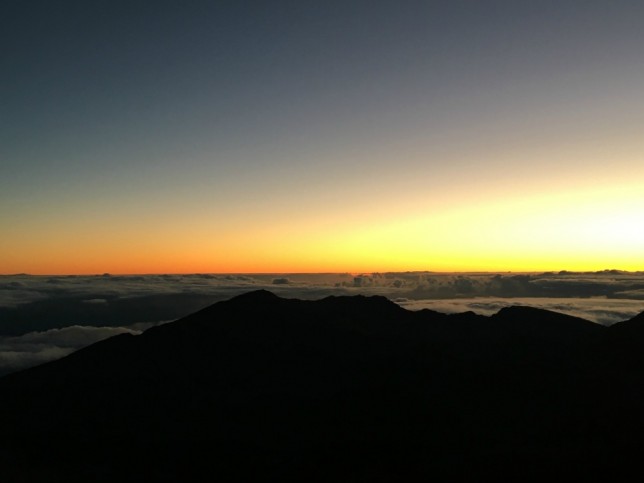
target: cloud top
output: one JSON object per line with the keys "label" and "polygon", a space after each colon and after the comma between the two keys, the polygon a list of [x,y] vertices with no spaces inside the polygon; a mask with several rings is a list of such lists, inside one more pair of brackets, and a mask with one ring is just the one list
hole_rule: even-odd
{"label": "cloud top", "polygon": [[510,305],[526,305],[569,314],[607,325],[631,318],[644,310],[644,272],[627,272],[616,270],[606,270],[601,272],[495,273],[443,273],[425,272],[294,274],[216,274],[164,275],[34,276],[24,275],[0,276],[0,374],[54,359],[109,336],[127,332],[135,334],[160,321],[174,320],[214,303],[251,290],[266,289],[287,298],[317,299],[331,295],[383,295],[411,310],[426,308],[447,313],[471,311],[487,316]]}
{"label": "cloud top", "polygon": [[17,337],[0,337],[0,375],[23,369],[60,358],[70,353],[99,341],[119,334],[126,333],[137,335],[154,324],[141,324],[131,327],[93,327],[76,325],[69,327],[52,329],[40,332],[31,332]]}

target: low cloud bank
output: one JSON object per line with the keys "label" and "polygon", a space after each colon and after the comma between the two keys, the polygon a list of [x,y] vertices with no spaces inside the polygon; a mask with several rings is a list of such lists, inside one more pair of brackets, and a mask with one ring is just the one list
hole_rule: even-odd
{"label": "low cloud bank", "polygon": [[0,376],[16,371],[61,358],[79,349],[99,341],[119,334],[126,333],[137,335],[154,324],[138,324],[131,327],[102,327],[74,326],[40,332],[31,332],[17,337],[0,337]]}

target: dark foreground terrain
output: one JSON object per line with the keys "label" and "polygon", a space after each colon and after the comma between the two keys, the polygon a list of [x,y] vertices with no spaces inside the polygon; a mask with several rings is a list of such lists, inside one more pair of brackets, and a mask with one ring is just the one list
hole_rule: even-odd
{"label": "dark foreground terrain", "polygon": [[331,297],[317,301],[285,300],[263,290],[216,304],[180,320],[148,330],[139,336],[122,335],[94,344],[63,359],[0,379],[0,480],[9,482],[54,481],[380,482],[461,481],[626,481],[629,473],[639,474],[644,444],[644,314],[608,328],[577,318],[526,307],[508,308],[489,318],[470,313],[447,315],[429,311],[409,312],[382,297]]}

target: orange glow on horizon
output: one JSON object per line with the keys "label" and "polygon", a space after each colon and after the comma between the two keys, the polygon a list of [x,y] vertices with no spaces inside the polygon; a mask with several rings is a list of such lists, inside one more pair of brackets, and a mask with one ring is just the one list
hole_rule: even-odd
{"label": "orange glow on horizon", "polygon": [[109,220],[99,217],[37,219],[34,225],[7,233],[0,241],[0,253],[11,255],[0,261],[0,273],[62,274],[205,273],[359,273],[407,271],[486,272],[594,271],[607,269],[644,270],[644,188],[639,181],[616,188],[580,189],[568,192],[523,194],[507,191],[477,204],[470,197],[459,203],[441,203],[439,210],[430,202],[423,204],[415,199],[416,207],[392,205],[386,209],[374,210],[368,205],[350,209],[341,206],[330,209],[295,213],[258,212],[253,216],[242,217],[238,212],[213,221],[209,212],[186,215],[179,211],[161,220],[151,216],[141,217],[131,213]]}

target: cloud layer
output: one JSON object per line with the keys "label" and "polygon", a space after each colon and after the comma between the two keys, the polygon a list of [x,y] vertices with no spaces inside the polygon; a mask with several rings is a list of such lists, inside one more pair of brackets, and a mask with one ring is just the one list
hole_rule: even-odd
{"label": "cloud layer", "polygon": [[137,335],[154,324],[138,324],[130,327],[100,327],[74,326],[40,332],[31,332],[17,337],[0,337],[0,375],[5,374],[57,359],[67,355],[74,351],[99,341],[119,334],[126,333]]}
{"label": "cloud layer", "polygon": [[450,273],[416,272],[357,274],[289,274],[221,275],[214,274],[114,276],[107,274],[96,276],[34,276],[24,275],[0,276],[0,374],[55,359],[101,339],[124,332],[136,334],[153,324],[176,319],[216,302],[248,291],[262,288],[270,290],[283,297],[315,299],[331,295],[383,295],[412,310],[427,308],[448,313],[468,311],[489,315],[509,305],[528,305],[569,314],[607,325],[631,318],[644,310],[644,272],[606,271],[590,273]]}

